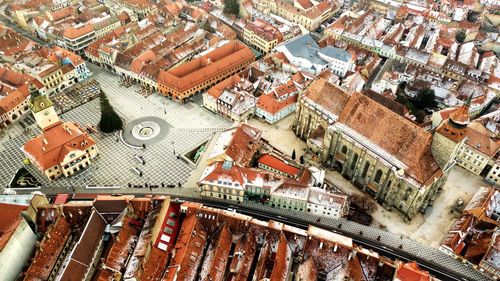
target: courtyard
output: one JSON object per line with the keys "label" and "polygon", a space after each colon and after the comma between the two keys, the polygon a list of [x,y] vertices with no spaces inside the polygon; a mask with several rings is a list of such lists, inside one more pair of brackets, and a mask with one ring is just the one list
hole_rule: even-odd
{"label": "courtyard", "polygon": [[[465,205],[469,202],[472,197],[479,187],[487,185],[481,177],[473,174],[456,165],[451,171],[442,191],[438,196],[432,206],[428,207],[425,214],[419,214],[408,223],[405,222],[401,216],[394,212],[389,211],[377,204],[377,210],[372,214],[373,218],[372,227],[379,228],[402,236],[436,248],[439,247],[442,238],[458,216],[456,213],[451,212],[451,207],[456,203],[459,198],[463,200]],[[344,178],[337,171],[327,171],[326,175],[326,179],[337,187],[343,192],[349,194],[361,194],[363,193]]]}

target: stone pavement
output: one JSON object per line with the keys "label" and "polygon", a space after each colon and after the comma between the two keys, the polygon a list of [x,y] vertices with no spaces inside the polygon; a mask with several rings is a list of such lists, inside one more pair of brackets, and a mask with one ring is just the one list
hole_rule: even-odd
{"label": "stone pavement", "polygon": [[92,78],[97,80],[108,97],[115,110],[122,113],[121,115],[126,116],[131,120],[139,118],[143,116],[156,116],[164,119],[171,125],[176,128],[225,128],[230,127],[232,123],[209,111],[196,103],[181,104],[168,99],[156,93],[151,95],[146,98],[137,92],[141,88],[137,85],[133,85],[129,88],[119,85],[119,77],[114,73],[108,70],[101,68],[89,63],[87,63],[93,74]]}
{"label": "stone pavement", "polygon": [[291,129],[292,124],[294,120],[295,114],[290,114],[290,115],[277,122],[274,124],[270,124],[258,118],[255,118],[248,121],[248,125],[255,127],[263,131],[262,135],[269,143],[282,152],[289,156],[291,156],[293,150],[295,149],[296,153],[296,159],[299,159],[304,153],[305,155],[306,146],[305,142],[295,136],[295,135]]}
{"label": "stone pavement", "polygon": [[[449,212],[451,208],[460,197],[467,204],[470,200],[477,189],[484,184],[483,179],[467,171],[460,167],[455,166],[450,173],[448,180],[445,184],[443,190],[432,206],[427,209],[425,214],[417,214],[413,220],[407,223],[397,213],[389,211],[377,204],[377,209],[372,215],[374,220],[371,226],[403,236],[433,247],[438,248],[442,238],[449,228],[451,223],[457,218],[456,214]],[[337,171],[327,171],[325,179],[332,183],[343,192],[349,194],[363,194],[361,191],[344,178]]]}
{"label": "stone pavement", "polygon": [[[205,109],[198,104],[178,104],[156,94],[150,95],[147,99],[135,91],[138,86],[127,88],[120,86],[118,78],[114,73],[89,65],[94,74],[93,78],[99,82],[116,111],[126,123],[145,116],[151,116],[167,123],[169,129],[154,143],[148,144],[145,149],[139,149],[123,143],[120,139],[118,134],[110,134],[92,133],[92,137],[96,140],[100,154],[97,158],[92,160],[91,167],[70,178],[60,178],[50,182],[33,165],[25,166],[42,184],[44,192],[67,192],[76,187],[78,191],[88,185],[93,186],[148,186],[152,185],[161,186],[185,184],[195,167],[177,156],[185,154],[209,139],[217,132],[230,128],[231,123]],[[6,187],[17,170],[24,166],[22,162],[25,157],[21,148],[26,141],[40,133],[30,114],[25,117],[28,131],[18,124],[10,127],[0,141],[0,187]],[[74,121],[83,126],[95,126],[99,123],[100,113],[99,98],[65,112],[61,116],[63,120]],[[144,159],[144,164],[137,157]]]}

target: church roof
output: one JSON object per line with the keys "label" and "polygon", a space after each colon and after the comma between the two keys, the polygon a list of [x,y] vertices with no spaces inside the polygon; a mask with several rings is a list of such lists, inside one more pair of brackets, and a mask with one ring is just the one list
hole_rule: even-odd
{"label": "church roof", "polygon": [[349,95],[343,90],[339,87],[335,85],[330,83],[326,79],[320,78],[311,83],[307,90],[304,92],[303,96],[307,98],[324,109],[338,116],[344,108],[349,99]]}
{"label": "church roof", "polygon": [[349,100],[337,121],[338,122],[346,125],[401,161],[408,167],[407,174],[419,182],[423,184],[429,180],[432,176],[440,171],[440,169],[431,152],[432,135],[424,129],[366,96],[359,93],[354,93]]}

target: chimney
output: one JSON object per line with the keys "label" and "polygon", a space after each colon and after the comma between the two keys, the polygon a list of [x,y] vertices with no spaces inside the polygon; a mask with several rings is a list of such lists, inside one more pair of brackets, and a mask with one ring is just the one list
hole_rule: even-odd
{"label": "chimney", "polygon": [[48,143],[47,139],[45,137],[43,140],[43,143],[47,145]]}

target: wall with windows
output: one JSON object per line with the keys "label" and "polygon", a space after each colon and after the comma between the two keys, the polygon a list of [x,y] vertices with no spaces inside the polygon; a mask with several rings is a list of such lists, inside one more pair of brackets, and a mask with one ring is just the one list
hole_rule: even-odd
{"label": "wall with windows", "polygon": [[479,175],[489,162],[490,157],[472,148],[466,144],[461,146],[458,151],[457,158],[457,163],[462,167],[470,171],[475,174]]}
{"label": "wall with windows", "polygon": [[492,167],[486,177],[486,180],[494,184],[500,185],[500,160],[497,160],[497,161]]}
{"label": "wall with windows", "polygon": [[245,191],[244,190],[239,183],[234,183],[226,181],[221,180],[212,182],[210,184],[206,183],[199,186],[199,191],[201,196],[211,197],[216,198],[222,199],[242,202]]}
{"label": "wall with windows", "polygon": [[415,216],[418,212],[423,210],[436,198],[438,189],[444,184],[444,177],[442,177],[425,188],[421,189],[413,184],[412,181],[407,179],[403,169],[396,166],[380,156],[377,152],[370,149],[339,130],[333,129],[329,129],[325,135],[324,147],[328,148],[323,151],[322,160],[328,165],[337,168],[341,173],[345,177],[351,181],[363,191],[370,195],[386,208],[399,212],[404,218],[409,220]]}

